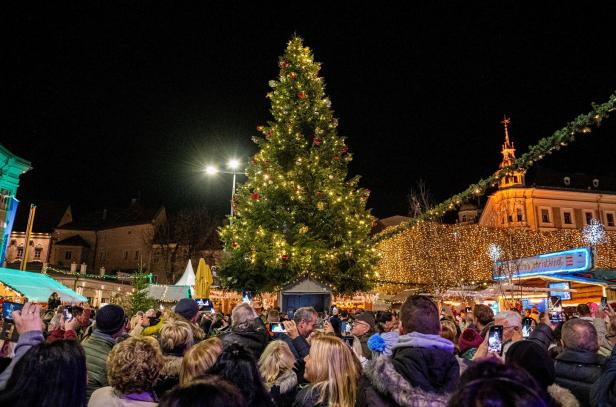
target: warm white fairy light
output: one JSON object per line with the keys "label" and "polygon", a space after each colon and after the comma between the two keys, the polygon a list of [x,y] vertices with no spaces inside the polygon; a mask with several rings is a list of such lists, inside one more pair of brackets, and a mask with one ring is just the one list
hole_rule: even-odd
{"label": "warm white fairy light", "polygon": [[593,246],[600,244],[605,242],[606,237],[606,233],[604,227],[600,221],[593,218],[588,225],[584,227],[582,232],[584,241]]}
{"label": "warm white fairy light", "polygon": [[502,257],[503,253],[503,251],[500,246],[494,243],[490,243],[488,246],[488,255],[493,262],[495,263]]}

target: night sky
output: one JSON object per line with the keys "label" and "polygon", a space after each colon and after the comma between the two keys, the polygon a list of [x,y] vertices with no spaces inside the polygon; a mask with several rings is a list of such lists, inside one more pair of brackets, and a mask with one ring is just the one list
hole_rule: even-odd
{"label": "night sky", "polygon": [[[422,178],[437,200],[446,198],[497,169],[503,137],[501,121],[504,113],[511,117],[510,134],[521,154],[530,145],[555,131],[577,115],[590,111],[590,102],[604,102],[616,88],[616,14],[613,3],[584,3],[576,8],[564,8],[556,1],[547,9],[537,9],[534,2],[474,2],[443,2],[441,6],[399,8],[373,1],[370,6],[334,7],[329,3],[273,7],[228,1],[225,7],[180,8],[177,2],[87,2],[68,7],[54,4],[44,8],[26,9],[23,4],[3,5],[3,16],[2,143],[10,150],[33,163],[34,170],[23,176],[18,196],[22,201],[57,200],[96,207],[126,204],[137,195],[149,206],[163,204],[172,209],[200,203],[222,213],[227,209],[231,186],[230,178],[209,179],[200,171],[207,162],[223,162],[233,156],[247,160],[257,150],[250,138],[256,134],[256,126],[269,120],[268,81],[278,76],[277,62],[293,32],[303,37],[320,62],[332,105],[354,158],[349,173],[362,175],[361,185],[373,190],[369,205],[378,217],[407,213],[407,193]],[[616,120],[616,113],[596,132],[542,162],[546,167],[606,174],[615,173]]]}

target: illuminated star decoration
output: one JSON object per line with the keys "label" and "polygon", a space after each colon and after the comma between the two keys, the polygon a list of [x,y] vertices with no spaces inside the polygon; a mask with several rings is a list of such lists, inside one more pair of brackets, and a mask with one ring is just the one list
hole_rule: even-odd
{"label": "illuminated star decoration", "polygon": [[584,227],[582,232],[583,240],[592,246],[603,243],[605,242],[606,234],[604,227],[599,220],[593,218],[588,225]]}
{"label": "illuminated star decoration", "polygon": [[502,257],[503,253],[503,252],[500,246],[496,244],[492,243],[491,242],[488,246],[488,255],[493,262],[495,263]]}

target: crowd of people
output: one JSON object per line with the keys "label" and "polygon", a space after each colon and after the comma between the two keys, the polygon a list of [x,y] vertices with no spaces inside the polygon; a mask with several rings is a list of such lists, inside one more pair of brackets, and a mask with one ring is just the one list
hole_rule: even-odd
{"label": "crowd of people", "polygon": [[[514,309],[494,314],[489,306],[478,304],[459,312],[423,296],[409,296],[397,311],[342,311],[333,306],[325,313],[307,306],[288,314],[275,309],[263,310],[242,302],[227,316],[202,309],[194,299],[182,299],[171,310],[139,310],[129,319],[122,307],[112,304],[93,310],[84,306],[64,306],[53,298],[44,312],[38,304],[27,303],[12,315],[18,339],[0,368],[0,406],[134,406],[188,407],[215,406],[418,406],[616,406],[616,315],[611,307],[578,306],[577,316],[557,325],[544,313]],[[501,332],[499,346],[494,350],[491,334]],[[524,319],[533,319],[532,332],[524,332]]]}

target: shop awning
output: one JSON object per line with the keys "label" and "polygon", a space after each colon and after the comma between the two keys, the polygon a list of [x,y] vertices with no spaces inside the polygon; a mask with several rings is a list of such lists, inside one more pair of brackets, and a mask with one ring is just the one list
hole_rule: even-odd
{"label": "shop awning", "polygon": [[87,298],[70,289],[47,275],[36,273],[0,267],[0,282],[14,291],[26,297],[31,301],[38,302],[46,302],[53,292],[57,292],[62,302],[86,302]]}

